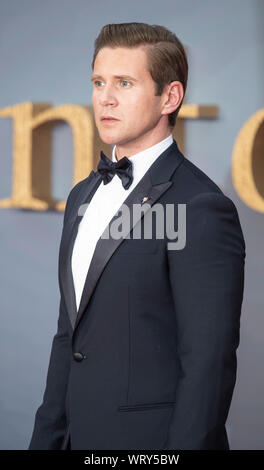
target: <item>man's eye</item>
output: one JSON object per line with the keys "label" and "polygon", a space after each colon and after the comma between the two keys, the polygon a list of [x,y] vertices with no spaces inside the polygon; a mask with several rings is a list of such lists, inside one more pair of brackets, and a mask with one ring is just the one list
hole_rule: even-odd
{"label": "man's eye", "polygon": [[98,80],[94,82],[96,87],[102,87],[103,83],[104,82]]}
{"label": "man's eye", "polygon": [[121,83],[123,87],[128,87],[131,83],[129,81],[125,80],[121,80]]}

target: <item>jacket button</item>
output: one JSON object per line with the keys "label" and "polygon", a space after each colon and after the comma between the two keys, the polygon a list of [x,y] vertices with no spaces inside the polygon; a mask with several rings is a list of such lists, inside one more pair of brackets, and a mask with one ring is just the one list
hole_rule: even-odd
{"label": "jacket button", "polygon": [[75,352],[73,355],[73,356],[75,360],[75,361],[79,362],[86,358],[87,357],[82,354],[83,353],[78,352]]}

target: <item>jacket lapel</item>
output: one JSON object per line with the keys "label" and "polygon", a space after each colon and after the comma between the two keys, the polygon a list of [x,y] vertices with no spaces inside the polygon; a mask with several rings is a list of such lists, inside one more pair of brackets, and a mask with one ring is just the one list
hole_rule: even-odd
{"label": "jacket lapel", "polygon": [[[171,177],[174,172],[182,162],[184,158],[175,142],[157,158],[124,202],[122,203],[127,206],[131,215],[134,204],[141,204],[144,197],[148,197],[147,201],[148,205],[147,210],[141,212],[137,217],[133,217],[132,223],[123,234],[122,238],[114,239],[110,237],[106,238],[100,237],[98,241],[89,267],[84,286],[78,312],[76,310],[75,296],[72,276],[71,263],[71,257],[73,248],[73,244],[76,236],[80,217],[75,217],[69,229],[70,233],[67,249],[66,259],[64,267],[66,271],[65,278],[65,293],[67,290],[67,306],[72,326],[75,331],[82,317],[100,276],[109,260],[118,247],[141,218],[146,214],[162,195],[172,184]],[[100,175],[96,172],[93,179],[87,189],[87,193],[78,198],[77,204],[75,206],[75,213],[77,205],[90,201],[101,181]],[[104,233],[108,232],[109,227],[115,217],[114,215]]]}
{"label": "jacket lapel", "polygon": [[67,228],[64,232],[59,256],[59,280],[60,286],[63,292],[66,306],[72,327],[73,329],[76,320],[77,314],[76,302],[72,271],[71,262],[72,253],[75,239],[78,231],[78,227],[83,214],[77,212],[81,205],[89,203],[102,180],[100,174],[96,173],[92,171],[87,180],[87,184],[84,186],[83,190],[79,192],[70,213],[69,218],[67,221]]}

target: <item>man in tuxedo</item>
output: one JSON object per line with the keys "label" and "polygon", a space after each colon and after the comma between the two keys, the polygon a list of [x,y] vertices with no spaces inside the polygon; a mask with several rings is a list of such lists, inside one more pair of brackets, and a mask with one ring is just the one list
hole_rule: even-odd
{"label": "man in tuxedo", "polygon": [[[186,90],[188,67],[184,49],[178,38],[166,28],[139,23],[105,25],[96,39],[92,74],[95,121],[102,141],[113,145],[112,160],[102,153],[98,168],[72,188],[66,202],[59,256],[59,283],[61,295],[57,331],[53,339],[45,392],[42,403],[36,412],[35,423],[29,449],[230,449],[225,426],[235,384],[237,367],[236,350],[239,344],[240,318],[244,284],[245,243],[235,205],[211,179],[181,153],[171,133]],[[122,226],[122,237],[114,237],[111,229],[125,207],[130,215],[136,205],[142,211]],[[158,231],[173,222],[179,234],[185,232],[185,243],[170,245],[171,238],[165,230],[163,236],[156,236]],[[139,228],[144,235],[144,220],[152,221],[150,237],[134,237]],[[186,207],[185,218],[178,218],[178,207]],[[170,214],[165,221],[155,210],[159,208],[163,214]],[[154,213],[159,227],[152,222]]]}

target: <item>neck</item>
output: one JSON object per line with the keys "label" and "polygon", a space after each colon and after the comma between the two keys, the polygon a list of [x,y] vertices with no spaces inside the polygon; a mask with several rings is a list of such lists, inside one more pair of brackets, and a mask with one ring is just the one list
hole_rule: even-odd
{"label": "neck", "polygon": [[151,135],[144,134],[144,136],[132,141],[124,143],[116,144],[115,155],[117,161],[125,156],[129,157],[128,158],[153,146],[160,142],[169,136],[173,131],[168,127],[167,131],[159,135],[154,136],[150,134]]}

